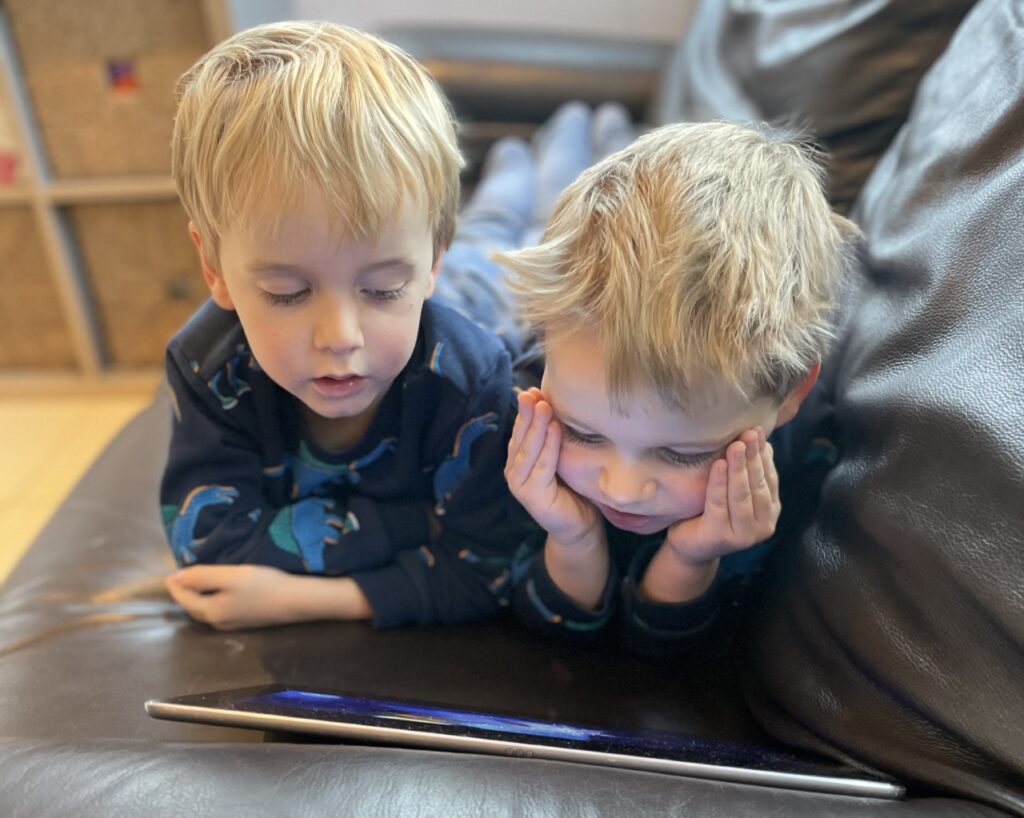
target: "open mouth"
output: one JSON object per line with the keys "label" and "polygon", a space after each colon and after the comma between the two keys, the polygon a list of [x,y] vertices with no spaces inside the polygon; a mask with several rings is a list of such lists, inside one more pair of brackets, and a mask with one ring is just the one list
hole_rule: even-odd
{"label": "open mouth", "polygon": [[366,378],[358,375],[348,375],[339,377],[331,376],[322,376],[314,379],[315,386],[321,393],[329,397],[344,397],[358,392],[366,382]]}
{"label": "open mouth", "polygon": [[631,529],[642,527],[650,521],[650,516],[646,515],[634,514],[620,511],[602,504],[599,507],[603,515],[610,522],[618,528]]}

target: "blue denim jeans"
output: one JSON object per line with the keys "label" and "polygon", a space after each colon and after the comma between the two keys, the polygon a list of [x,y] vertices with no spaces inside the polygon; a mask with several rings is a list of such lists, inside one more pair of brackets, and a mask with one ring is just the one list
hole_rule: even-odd
{"label": "blue denim jeans", "polygon": [[627,113],[619,105],[602,105],[593,115],[586,105],[575,101],[562,106],[538,132],[531,144],[516,138],[505,138],[495,144],[488,155],[478,186],[461,214],[455,234],[442,262],[434,296],[502,338],[515,361],[526,351],[529,344],[529,332],[518,319],[503,268],[492,259],[493,253],[537,244],[560,193],[593,162],[631,142],[634,135]]}

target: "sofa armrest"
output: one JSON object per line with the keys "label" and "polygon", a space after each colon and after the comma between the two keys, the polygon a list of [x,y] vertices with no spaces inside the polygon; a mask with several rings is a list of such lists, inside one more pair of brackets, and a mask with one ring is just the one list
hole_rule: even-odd
{"label": "sofa armrest", "polygon": [[533,31],[497,31],[471,28],[437,29],[421,27],[394,27],[381,34],[422,62],[443,87],[461,119],[475,121],[542,123],[564,100],[579,99],[592,104],[610,100],[621,102],[638,117],[646,110],[661,72],[673,49],[670,44],[542,33]]}

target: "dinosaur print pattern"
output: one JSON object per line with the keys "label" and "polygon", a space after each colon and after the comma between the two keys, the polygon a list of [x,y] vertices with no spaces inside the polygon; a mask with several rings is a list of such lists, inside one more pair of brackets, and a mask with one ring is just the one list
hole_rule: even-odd
{"label": "dinosaur print pattern", "polygon": [[448,502],[470,469],[470,456],[473,443],[485,433],[497,429],[497,415],[493,411],[467,420],[460,429],[456,436],[451,455],[442,462],[434,474],[433,485],[436,505],[434,513],[438,516],[443,516]]}
{"label": "dinosaur print pattern", "polygon": [[207,381],[207,385],[220,402],[223,410],[229,410],[237,406],[241,396],[251,391],[250,384],[238,377],[238,373],[242,367],[251,370],[260,371],[251,352],[244,344],[238,344],[234,355]]}
{"label": "dinosaur print pattern", "polygon": [[215,505],[231,505],[239,495],[238,490],[230,486],[216,485],[203,485],[195,488],[189,493],[180,507],[169,505],[161,506],[166,531],[173,552],[179,564],[190,564],[196,562],[197,558],[195,548],[203,543],[204,539],[196,539],[195,532],[200,513],[207,507]]}
{"label": "dinosaur print pattern", "polygon": [[328,499],[312,497],[281,509],[276,514],[268,529],[271,538],[277,547],[300,558],[307,573],[323,575],[325,568],[325,552],[327,548],[338,544],[339,537],[359,530],[359,521],[353,513],[349,512],[343,517],[336,515],[334,502]]}
{"label": "dinosaur print pattern", "polygon": [[330,484],[355,485],[362,481],[360,470],[366,468],[397,448],[397,437],[388,437],[380,441],[371,452],[360,458],[344,463],[329,463],[319,459],[311,452],[307,443],[302,440],[297,454],[288,456],[286,465],[290,468],[293,482],[291,495],[293,499],[308,496],[317,489]]}
{"label": "dinosaur print pattern", "polygon": [[428,365],[428,369],[435,374],[441,374],[441,368],[440,361],[444,346],[444,342],[438,342],[434,347],[430,356]]}

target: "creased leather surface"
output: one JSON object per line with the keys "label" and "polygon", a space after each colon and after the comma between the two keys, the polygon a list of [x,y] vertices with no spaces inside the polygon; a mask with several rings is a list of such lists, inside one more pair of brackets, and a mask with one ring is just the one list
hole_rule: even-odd
{"label": "creased leather surface", "polygon": [[701,816],[705,818],[791,818],[795,816],[926,818],[997,818],[997,813],[985,807],[941,799],[889,802],[808,794],[564,763],[394,749],[330,746],[153,743],[138,741],[84,741],[69,743],[0,740],[0,792],[5,818],[37,818],[59,815],[93,818],[141,814],[153,818],[245,816],[251,818],[326,816],[409,816],[447,818],[487,816],[574,818],[638,816]]}
{"label": "creased leather surface", "polygon": [[805,125],[830,152],[830,197],[841,211],[849,208],[876,161],[904,121],[919,79],[941,52],[973,0],[718,0],[700,4],[662,79],[652,114],[656,122],[717,119],[783,121]]}
{"label": "creased leather surface", "polygon": [[843,750],[918,781],[974,797],[1024,815],[1024,163],[1024,6],[1010,0],[983,0],[966,19],[947,51],[922,82],[907,125],[877,166],[853,212],[867,238],[841,347],[835,356],[836,416],[841,432],[842,460],[825,484],[819,520],[786,556],[752,642],[759,679],[750,689],[755,710],[771,732],[791,742]]}

